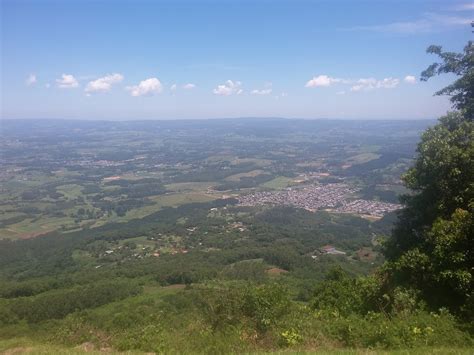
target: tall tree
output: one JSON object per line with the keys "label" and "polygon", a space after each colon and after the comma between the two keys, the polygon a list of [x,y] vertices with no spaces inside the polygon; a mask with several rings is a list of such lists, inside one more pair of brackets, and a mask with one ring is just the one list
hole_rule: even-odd
{"label": "tall tree", "polygon": [[426,80],[434,75],[444,73],[453,73],[460,76],[455,82],[435,94],[450,94],[453,106],[456,110],[439,119],[439,123],[424,133],[418,146],[415,164],[403,177],[405,184],[413,193],[403,197],[406,207],[401,213],[393,233],[385,247],[385,254],[388,260],[385,269],[391,286],[403,286],[419,290],[429,304],[435,307],[446,306],[457,312],[468,314],[467,308],[474,309],[474,162],[474,47],[470,41],[461,53],[443,52],[440,46],[430,46],[427,51],[439,55],[443,62],[431,64],[422,74],[422,80]]}
{"label": "tall tree", "polygon": [[421,80],[425,81],[434,76],[446,73],[451,73],[460,77],[450,85],[435,93],[435,95],[447,95],[451,96],[451,101],[455,109],[464,111],[465,118],[471,121],[474,121],[474,43],[470,40],[461,53],[447,52],[442,50],[441,46],[433,45],[427,48],[427,53],[438,55],[442,61],[438,63],[434,63],[421,73]]}

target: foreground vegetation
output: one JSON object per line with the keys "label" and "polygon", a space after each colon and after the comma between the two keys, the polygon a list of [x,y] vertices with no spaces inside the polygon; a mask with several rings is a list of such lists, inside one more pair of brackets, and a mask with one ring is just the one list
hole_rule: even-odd
{"label": "foreground vegetation", "polygon": [[[394,216],[388,215],[377,221],[323,211],[314,212],[290,207],[238,207],[233,197],[178,203],[173,207],[164,206],[142,218],[112,222],[89,228],[78,228],[67,233],[54,232],[31,240],[0,240],[0,351],[45,353],[95,351],[174,353],[233,353],[283,351],[300,352],[311,351],[351,353],[367,352],[469,354],[474,346],[474,264],[472,232],[474,228],[474,120],[472,115],[473,43],[468,43],[463,54],[445,53],[438,46],[428,49],[442,58],[442,62],[430,67],[424,75],[425,80],[436,73],[453,72],[461,78],[442,92],[451,94],[456,109],[423,134],[413,166],[402,178],[412,192],[404,197],[405,207],[399,214],[390,237]],[[290,181],[268,176],[260,180],[254,166],[246,172],[236,170],[220,176],[222,184],[242,182],[276,188],[286,186]],[[201,168],[176,176],[175,188],[191,190],[207,179],[207,170]],[[119,183],[111,190],[142,197],[142,187]],[[333,255],[324,252],[325,243],[344,251]],[[66,193],[72,196],[79,190],[71,187]]]}

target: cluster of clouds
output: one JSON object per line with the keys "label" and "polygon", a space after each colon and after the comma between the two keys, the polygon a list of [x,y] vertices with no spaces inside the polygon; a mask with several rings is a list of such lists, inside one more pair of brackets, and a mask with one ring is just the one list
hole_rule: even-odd
{"label": "cluster of clouds", "polygon": [[327,87],[333,84],[337,83],[341,83],[345,81],[344,79],[336,78],[331,77],[326,75],[320,75],[316,77],[314,77],[311,79],[306,83],[305,87],[309,88],[320,87]]}
{"label": "cluster of clouds", "polygon": [[[97,93],[106,93],[112,90],[113,86],[120,83],[124,80],[124,76],[119,73],[113,73],[88,81],[85,86],[84,93],[88,96]],[[164,86],[160,80],[154,76],[141,81],[135,85],[127,86],[125,88],[133,97],[146,96],[150,96],[162,93],[164,90]],[[244,92],[241,81],[227,80],[212,90],[213,94],[221,96],[242,95]],[[55,80],[56,87],[62,89],[73,89],[81,86],[78,78],[71,74],[62,74],[61,77]],[[249,93],[252,95],[269,95],[273,93],[272,83],[265,83],[263,88],[251,90]],[[198,87],[193,83],[186,83],[180,85],[176,84],[172,84],[169,89],[173,93],[180,89],[189,91]],[[36,74],[30,74],[24,82],[28,86],[36,85],[38,80]],[[49,88],[52,84],[47,83],[45,87]],[[288,95],[283,92],[282,97]]]}
{"label": "cluster of clouds", "polygon": [[[242,87],[242,83],[239,81],[228,80],[222,84],[218,85],[215,89],[212,90],[213,94],[223,96],[240,95],[244,93],[244,89]],[[272,83],[269,82],[264,84],[263,88],[252,90],[248,92],[252,95],[257,95],[262,96],[269,95],[273,94]],[[286,94],[282,93],[282,97],[286,96]]]}
{"label": "cluster of clouds", "polygon": [[366,91],[383,88],[385,89],[389,89],[397,87],[400,82],[399,78],[394,78],[388,77],[390,78],[385,78],[381,80],[378,80],[374,78],[363,78],[359,79],[355,85],[351,86],[350,91]]}
{"label": "cluster of clouds", "polygon": [[474,3],[467,3],[463,4],[457,5],[453,7],[453,10],[458,11],[474,11]]}
{"label": "cluster of clouds", "polygon": [[216,95],[226,96],[235,95],[233,94],[239,95],[243,93],[243,89],[241,88],[242,82],[238,81],[227,80],[224,84],[218,85],[214,90],[213,88],[213,93]]}
{"label": "cluster of clouds", "polygon": [[250,92],[253,95],[268,95],[272,94],[273,90],[272,87],[272,83],[269,82],[264,85],[264,88],[260,89],[255,89]]}
{"label": "cluster of clouds", "polygon": [[79,86],[79,82],[78,81],[73,75],[69,74],[62,74],[61,78],[60,79],[56,79],[57,86],[60,88],[65,89],[76,88]]}
{"label": "cluster of clouds", "polygon": [[89,94],[97,92],[107,92],[111,90],[113,84],[115,84],[119,83],[124,79],[123,75],[116,73],[113,74],[105,76],[89,82],[86,87],[85,90],[86,94]]}
{"label": "cluster of clouds", "polygon": [[416,77],[412,75],[407,75],[406,77],[405,75],[404,82],[411,84],[415,84],[417,81]]}
{"label": "cluster of clouds", "polygon": [[150,96],[161,93],[163,90],[163,86],[158,78],[153,77],[142,81],[138,84],[133,86],[126,87],[126,90],[130,92],[131,96],[137,97],[140,96]]}
{"label": "cluster of clouds", "polygon": [[[120,83],[124,80],[124,76],[119,73],[113,73],[97,78],[86,83],[84,89],[84,93],[88,96],[97,93],[106,93],[112,90],[113,86]],[[138,84],[124,87],[133,97],[144,96],[149,96],[163,92],[163,85],[158,78],[152,77],[139,82]],[[63,73],[59,79],[55,79],[56,87],[60,89],[74,89],[81,86],[80,79],[71,74],[65,74]],[[25,81],[26,86],[34,86],[38,82],[36,74],[30,74]],[[181,86],[182,89],[189,90],[196,88],[196,85],[192,83],[186,83]],[[174,83],[171,87],[171,91],[177,90],[178,86]],[[51,87],[51,83],[46,83],[45,86],[47,88]]]}
{"label": "cluster of clouds", "polygon": [[[397,78],[390,77],[382,79],[378,79],[371,77],[368,78],[352,79],[335,78],[327,75],[321,75],[313,77],[305,85],[306,88],[328,87],[334,84],[343,84],[350,85],[350,91],[354,92],[363,91],[369,91],[377,89],[389,89],[396,88],[400,84],[401,80]],[[415,76],[411,75],[404,76],[403,82],[410,84],[415,84],[417,80]],[[341,91],[337,94],[342,94],[346,92]]]}
{"label": "cluster of clouds", "polygon": [[[402,82],[409,84],[414,84],[418,81],[414,75],[408,75],[401,79],[389,77],[381,79],[371,78],[350,79],[333,77],[323,74],[312,78],[304,84],[306,88],[322,88],[332,86],[336,84],[343,85],[349,85],[350,92],[369,91],[379,89],[389,89],[396,88]],[[88,96],[98,93],[107,93],[124,80],[124,76],[119,73],[113,73],[91,80],[86,83],[84,89],[84,93]],[[150,96],[162,93],[164,90],[164,86],[160,80],[154,76],[141,81],[134,85],[126,86],[125,89],[133,97]],[[216,86],[211,92],[215,95],[222,96],[241,95],[245,93],[240,81],[227,80],[223,83]],[[62,74],[61,77],[55,80],[56,87],[60,89],[73,89],[81,86],[79,79],[70,74]],[[260,96],[271,95],[273,94],[272,82],[267,82],[260,88],[247,91],[248,94]],[[186,83],[184,84],[172,84],[168,89],[173,93],[179,90],[194,90],[197,86],[192,83]],[[38,81],[36,74],[30,74],[24,82],[28,86],[36,85]],[[275,97],[286,97],[287,93],[283,93]],[[344,94],[346,91],[340,91],[336,94]],[[47,83],[45,87],[49,88],[51,84]]]}
{"label": "cluster of clouds", "polygon": [[187,83],[180,86],[182,87],[179,87],[178,84],[172,84],[170,88],[170,89],[172,92],[176,92],[179,88],[186,90],[191,90],[197,87],[196,86],[196,85],[192,83]]}
{"label": "cluster of clouds", "polygon": [[356,31],[367,31],[383,33],[391,33],[409,35],[427,33],[434,33],[457,28],[468,27],[472,21],[472,16],[466,16],[461,13],[474,11],[474,3],[466,3],[464,4],[460,4],[449,7],[445,7],[443,12],[439,13],[427,12],[422,14],[419,18],[409,21],[401,21],[381,24],[357,26],[343,29],[343,30]]}

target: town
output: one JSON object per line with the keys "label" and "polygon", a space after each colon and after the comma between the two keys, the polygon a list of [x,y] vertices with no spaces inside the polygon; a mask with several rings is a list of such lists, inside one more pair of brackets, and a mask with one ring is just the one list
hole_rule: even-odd
{"label": "town", "polygon": [[334,211],[344,213],[350,213],[362,215],[368,215],[376,217],[382,217],[386,214],[397,210],[403,207],[401,204],[397,204],[391,203],[372,200],[366,200],[356,199],[358,200],[347,201],[343,201],[341,206],[340,206]]}
{"label": "town", "polygon": [[297,188],[288,188],[282,191],[274,192],[265,191],[239,196],[239,206],[277,205],[287,205],[305,209],[313,212],[322,209],[329,209],[335,212],[368,215],[376,217],[381,217],[387,213],[400,209],[403,205],[372,200],[363,200],[359,199],[355,200],[350,199],[350,195],[358,191],[356,187],[351,187],[343,183],[332,183],[324,185],[318,184]]}

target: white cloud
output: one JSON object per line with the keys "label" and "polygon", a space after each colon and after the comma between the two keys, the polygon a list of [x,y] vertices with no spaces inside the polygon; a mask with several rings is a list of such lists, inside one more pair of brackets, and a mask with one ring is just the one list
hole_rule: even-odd
{"label": "white cloud", "polygon": [[373,78],[370,78],[366,79],[359,79],[357,82],[358,84],[352,86],[350,90],[353,91],[371,90],[371,89],[375,88],[377,80]]}
{"label": "white cloud", "polygon": [[45,85],[46,86],[44,87],[49,89],[51,86],[51,84],[50,83],[46,83]]}
{"label": "white cloud", "polygon": [[468,26],[472,23],[472,18],[468,18],[464,17],[448,15],[432,13],[427,13],[423,16],[425,16],[429,22],[430,21],[433,26],[451,27],[460,26]]}
{"label": "white cloud", "polygon": [[227,80],[224,84],[220,85],[217,86],[213,91],[213,93],[217,95],[228,96],[234,94],[240,95],[243,91],[241,88],[241,82],[239,81],[234,82],[231,80]]}
{"label": "white cloud", "polygon": [[424,33],[431,32],[432,26],[430,22],[425,19],[408,22],[395,22],[387,24],[378,25],[362,26],[357,26],[350,29],[350,30],[363,31],[381,32],[392,33],[407,34]]}
{"label": "white cloud", "polygon": [[355,31],[367,31],[387,33],[408,34],[415,34],[439,32],[457,27],[469,26],[472,20],[471,18],[432,13],[424,13],[421,18],[411,21],[403,21],[384,24],[363,26],[356,26],[351,28],[347,28],[346,30]]}
{"label": "white cloud", "polygon": [[79,86],[79,84],[75,77],[73,75],[69,74],[62,74],[61,79],[56,79],[57,86],[60,88],[68,89],[71,88],[75,88]]}
{"label": "white cloud", "polygon": [[195,84],[191,83],[187,83],[188,84],[184,84],[182,87],[183,89],[188,90],[194,89],[196,86]]}
{"label": "white cloud", "polygon": [[101,92],[107,92],[111,90],[112,85],[121,82],[124,78],[122,74],[114,73],[97,79],[89,82],[86,87],[85,90],[86,93]]}
{"label": "white cloud", "polygon": [[262,90],[256,89],[251,91],[251,94],[254,95],[268,95],[272,93],[272,89],[270,88],[268,89],[260,89]]}
{"label": "white cloud", "polygon": [[37,79],[36,74],[30,74],[26,80],[25,81],[25,82],[27,86],[31,86],[37,83]]}
{"label": "white cloud", "polygon": [[415,84],[416,82],[416,77],[411,75],[407,75],[406,77],[405,75],[404,82],[411,84]]}
{"label": "white cloud", "polygon": [[[343,84],[350,84],[351,86],[350,91],[369,91],[369,90],[385,88],[385,89],[397,87],[400,82],[400,80],[396,78],[391,78],[391,77],[380,80],[373,78],[363,78],[355,80],[351,79],[338,78],[334,78],[326,75],[320,75],[313,78],[306,83],[305,87],[309,88],[322,87],[328,87],[336,83]],[[345,91],[341,90],[335,94],[341,95],[345,94]]]}
{"label": "white cloud", "polygon": [[273,90],[272,89],[272,83],[270,82],[265,83],[265,84],[263,89],[256,89],[251,91],[251,94],[254,95],[269,95],[271,94]]}
{"label": "white cloud", "polygon": [[282,99],[288,96],[288,93],[284,92],[281,92],[281,93],[274,96],[275,99],[278,100]]}
{"label": "white cloud", "polygon": [[327,87],[333,84],[334,83],[338,83],[343,82],[343,80],[338,78],[333,78],[329,76],[325,75],[320,75],[316,77],[314,77],[305,84],[305,87],[309,88],[320,87]]}
{"label": "white cloud", "polygon": [[171,91],[174,92],[177,90],[177,85],[176,84],[172,84],[170,88]]}
{"label": "white cloud", "polygon": [[467,3],[465,4],[461,4],[454,7],[453,10],[458,11],[474,11],[474,3]]}
{"label": "white cloud", "polygon": [[382,80],[378,80],[374,78],[362,78],[356,81],[356,84],[352,86],[350,90],[354,92],[361,91],[368,91],[376,89],[382,89],[380,88],[388,89],[397,87],[400,81],[399,79],[390,77]]}
{"label": "white cloud", "polygon": [[377,88],[384,88],[388,89],[397,87],[400,81],[398,78],[393,78],[389,77],[391,78],[385,78],[381,81],[378,81],[377,84]]}
{"label": "white cloud", "polygon": [[142,81],[137,85],[132,86],[125,88],[130,92],[131,96],[137,97],[138,96],[152,96],[150,95],[161,93],[163,89],[161,82],[156,78],[149,78],[147,79]]}

